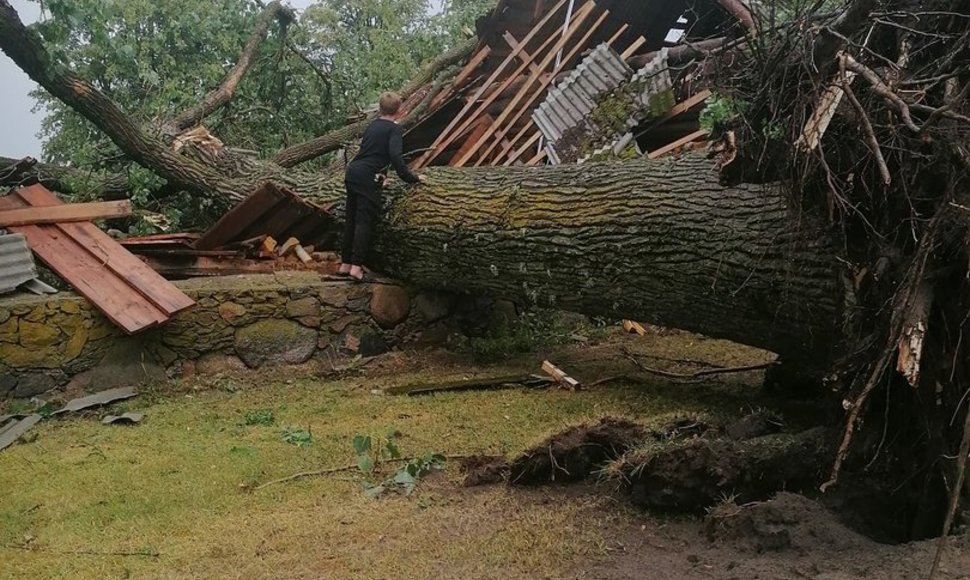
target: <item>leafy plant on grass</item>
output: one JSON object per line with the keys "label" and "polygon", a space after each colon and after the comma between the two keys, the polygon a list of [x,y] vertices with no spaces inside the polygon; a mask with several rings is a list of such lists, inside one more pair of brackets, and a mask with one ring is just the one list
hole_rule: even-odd
{"label": "leafy plant on grass", "polygon": [[[367,479],[364,485],[366,494],[370,497],[377,498],[387,491],[397,491],[409,495],[415,490],[420,479],[430,473],[444,468],[446,459],[442,454],[429,453],[422,456],[408,459],[403,458],[394,438],[397,434],[396,429],[389,429],[385,436],[376,441],[370,436],[358,435],[354,437],[353,444],[357,460],[357,466]],[[380,467],[386,463],[403,461],[403,464],[388,477],[381,479],[375,476],[380,472]]]}
{"label": "leafy plant on grass", "polygon": [[244,424],[247,426],[254,426],[258,425],[265,426],[270,426],[274,424],[275,420],[275,416],[272,409],[256,409],[254,410],[247,411],[244,417]]}
{"label": "leafy plant on grass", "polygon": [[309,429],[291,428],[284,429],[282,437],[285,442],[300,447],[304,447],[309,446],[312,442],[312,434]]}

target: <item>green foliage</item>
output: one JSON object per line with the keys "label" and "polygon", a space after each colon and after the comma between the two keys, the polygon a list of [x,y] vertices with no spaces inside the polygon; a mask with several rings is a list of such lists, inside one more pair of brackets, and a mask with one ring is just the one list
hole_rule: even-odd
{"label": "green foliage", "polygon": [[258,425],[265,426],[272,426],[275,422],[275,416],[272,409],[257,409],[246,412],[244,419],[244,424],[248,426],[254,426]]}
{"label": "green foliage", "polygon": [[312,442],[312,434],[308,427],[307,429],[291,428],[284,429],[282,436],[284,442],[300,447],[304,447],[309,446]]}
{"label": "green foliage", "polygon": [[[285,32],[275,22],[230,103],[204,120],[205,126],[227,144],[268,155],[345,123],[346,119],[372,103],[380,91],[402,87],[424,62],[461,41],[461,29],[473,23],[475,17],[493,4],[493,0],[450,0],[440,14],[430,15],[427,0],[317,0]],[[58,63],[71,67],[114,101],[137,124],[150,130],[200,101],[207,92],[217,87],[239,56],[262,9],[258,0],[43,0],[45,20],[35,25]],[[213,206],[211,201],[165,189],[164,181],[131,163],[110,140],[84,118],[40,88],[34,92],[35,109],[47,113],[41,131],[46,161],[70,165],[95,174],[127,173],[135,206],[141,219],[130,226],[129,234],[205,228],[223,208]],[[304,56],[287,48],[285,39]]]}
{"label": "green foliage", "polygon": [[352,441],[357,460],[358,470],[368,478],[364,485],[365,492],[369,497],[376,498],[388,491],[396,491],[409,495],[415,490],[420,479],[431,472],[444,468],[446,460],[443,455],[431,453],[409,459],[389,476],[383,479],[375,477],[381,465],[391,462],[402,460],[401,452],[394,440],[399,435],[396,429],[391,428],[375,443],[372,436],[356,435]]}
{"label": "green foliage", "polygon": [[741,101],[736,100],[730,97],[717,94],[713,94],[707,101],[706,105],[699,115],[699,123],[701,128],[710,131],[723,127],[726,123],[742,114],[747,109],[747,104]]}

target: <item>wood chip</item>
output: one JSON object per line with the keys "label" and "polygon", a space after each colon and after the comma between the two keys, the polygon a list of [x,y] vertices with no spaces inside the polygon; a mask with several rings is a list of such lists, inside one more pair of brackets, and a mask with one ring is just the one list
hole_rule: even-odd
{"label": "wood chip", "polygon": [[542,370],[562,385],[571,390],[577,390],[580,386],[580,382],[569,376],[555,365],[546,359],[542,364]]}

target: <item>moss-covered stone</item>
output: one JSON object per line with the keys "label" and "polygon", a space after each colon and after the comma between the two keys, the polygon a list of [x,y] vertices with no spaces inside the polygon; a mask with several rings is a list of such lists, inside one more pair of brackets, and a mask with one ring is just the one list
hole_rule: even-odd
{"label": "moss-covered stone", "polygon": [[287,364],[299,364],[309,359],[316,348],[317,336],[316,331],[289,320],[268,319],[259,321],[236,331],[234,343],[235,352],[250,368]]}

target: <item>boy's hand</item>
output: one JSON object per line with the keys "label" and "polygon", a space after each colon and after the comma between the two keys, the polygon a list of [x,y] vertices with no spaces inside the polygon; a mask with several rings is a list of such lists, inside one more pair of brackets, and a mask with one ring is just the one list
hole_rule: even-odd
{"label": "boy's hand", "polygon": [[417,175],[418,181],[419,183],[423,184],[427,183],[427,176],[424,174],[419,174]]}

